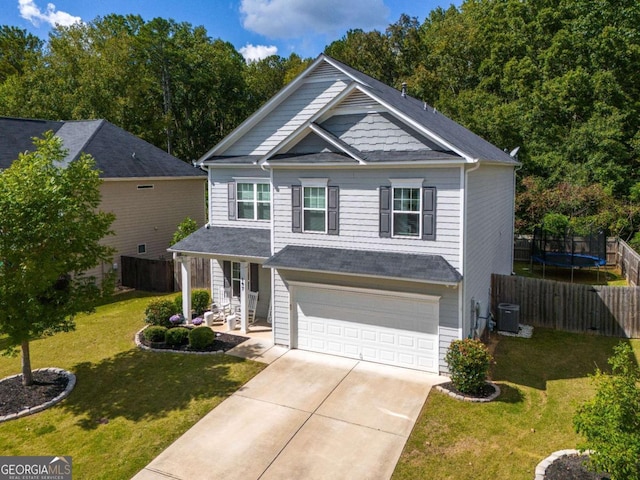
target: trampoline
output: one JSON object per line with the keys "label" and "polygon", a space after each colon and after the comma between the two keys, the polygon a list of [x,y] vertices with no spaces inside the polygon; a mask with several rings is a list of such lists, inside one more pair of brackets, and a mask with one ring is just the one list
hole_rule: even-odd
{"label": "trampoline", "polygon": [[606,237],[603,231],[586,235],[575,235],[568,229],[564,235],[551,235],[542,227],[535,228],[532,244],[531,261],[543,265],[543,279],[545,275],[545,265],[571,269],[571,279],[573,283],[573,269],[592,268],[598,268],[599,277],[599,267],[606,265]]}

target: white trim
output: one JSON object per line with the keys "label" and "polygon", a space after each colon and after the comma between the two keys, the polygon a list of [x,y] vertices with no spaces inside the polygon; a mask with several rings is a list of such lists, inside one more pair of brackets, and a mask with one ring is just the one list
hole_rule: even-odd
{"label": "white trim", "polygon": [[[422,181],[417,187],[413,182],[409,185],[402,183],[407,180],[400,180],[398,184],[392,184],[391,191],[391,238],[398,239],[411,239],[422,240],[423,230],[423,217],[422,213],[423,207],[423,198]],[[414,211],[396,210],[395,207],[395,189],[401,189],[418,190],[418,209]],[[416,235],[401,235],[395,233],[395,213],[401,214],[414,215],[418,215],[418,231]]]}
{"label": "white trim", "polygon": [[327,187],[328,185],[328,178],[299,178],[302,187]]}
{"label": "white trim", "polygon": [[393,188],[421,188],[425,180],[424,178],[390,178],[389,180]]}
{"label": "white trim", "polygon": [[[395,297],[416,299],[433,303],[439,303],[442,297],[439,295],[434,295],[406,292],[400,292],[389,290],[385,290],[357,287],[349,287],[338,285],[326,284],[314,282],[294,281],[290,281],[286,282],[291,286],[296,287],[300,286],[305,287],[320,288],[332,290],[338,290],[342,292],[366,293],[375,295]],[[292,302],[293,305],[296,302]]]}

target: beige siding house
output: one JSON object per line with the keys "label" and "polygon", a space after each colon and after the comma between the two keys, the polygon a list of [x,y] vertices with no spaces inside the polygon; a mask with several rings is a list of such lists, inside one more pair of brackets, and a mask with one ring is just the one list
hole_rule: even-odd
{"label": "beige siding house", "polygon": [[269,317],[275,344],[433,372],[446,372],[444,357],[451,340],[481,335],[489,319],[490,273],[511,274],[513,228],[515,159],[421,101],[388,86],[323,54],[306,70],[197,162],[209,171],[209,224],[169,249],[181,260],[184,278],[188,278],[190,256],[212,258],[212,292],[216,301],[227,295],[239,299],[243,329],[252,328],[246,322],[247,292],[258,292],[259,312]]}
{"label": "beige siding house", "polygon": [[120,256],[131,256],[152,259],[171,258],[167,251],[178,225],[188,216],[202,226],[205,222],[206,173],[104,120],[76,121],[64,122],[0,117],[0,168],[7,168],[19,153],[33,148],[32,138],[41,136],[47,131],[52,131],[63,140],[64,147],[69,150],[67,161],[72,161],[84,152],[93,156],[103,179],[101,209],[115,214],[116,219],[111,227],[115,234],[105,238],[104,243],[114,247],[116,252],[112,263],[102,265],[86,273],[100,278],[111,271],[115,271],[117,283],[121,280]]}

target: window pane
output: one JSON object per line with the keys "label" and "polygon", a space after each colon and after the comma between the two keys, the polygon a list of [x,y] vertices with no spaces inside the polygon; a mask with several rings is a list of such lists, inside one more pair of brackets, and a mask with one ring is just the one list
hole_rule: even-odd
{"label": "window pane", "polygon": [[394,211],[419,211],[419,195],[420,189],[414,188],[394,188],[394,205],[393,207]]}
{"label": "window pane", "polygon": [[254,219],[254,202],[237,202],[238,214],[238,219]]}
{"label": "window pane", "polygon": [[257,184],[257,199],[258,201],[269,202],[270,200],[270,185],[268,184]]}
{"label": "window pane", "polygon": [[318,208],[325,209],[325,187],[304,187],[304,208]]}
{"label": "window pane", "polygon": [[258,203],[258,207],[257,205],[258,211],[258,220],[270,220],[270,204],[268,203]]}
{"label": "window pane", "polygon": [[420,216],[418,214],[402,213],[394,213],[394,227],[393,231],[394,235],[403,236],[419,236],[419,220]]}
{"label": "window pane", "polygon": [[253,200],[254,196],[254,184],[238,183],[237,186],[237,200]]}
{"label": "window pane", "polygon": [[325,212],[322,210],[304,210],[304,231],[316,231],[325,232]]}

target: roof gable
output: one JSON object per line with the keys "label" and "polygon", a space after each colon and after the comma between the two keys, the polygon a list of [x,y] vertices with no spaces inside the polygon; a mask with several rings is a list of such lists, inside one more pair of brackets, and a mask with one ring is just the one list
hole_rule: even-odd
{"label": "roof gable", "polygon": [[[410,134],[393,146],[378,140],[365,149],[373,151],[386,151],[435,150],[452,153],[464,162],[488,161],[517,165],[517,161],[501,150],[435,110],[424,102],[406,95],[322,53],[311,66],[199,160],[203,163],[213,157],[263,155],[263,162],[274,156],[288,152],[298,142],[308,135],[314,123],[323,127],[332,116],[367,112],[382,115],[393,125]],[[335,136],[348,144],[352,139]],[[423,144],[424,148],[415,144],[414,139]],[[314,91],[317,96],[309,97]],[[330,127],[325,130],[334,133]],[[352,145],[356,150],[359,145]]]}
{"label": "roof gable", "polygon": [[186,163],[128,132],[104,120],[70,121],[51,121],[0,117],[0,168],[8,168],[21,152],[34,150],[33,137],[40,137],[47,131],[52,130],[63,142],[63,147],[69,151],[63,163],[66,164],[76,159],[84,152],[93,156],[102,178],[194,177],[200,177],[207,175],[202,170]]}

